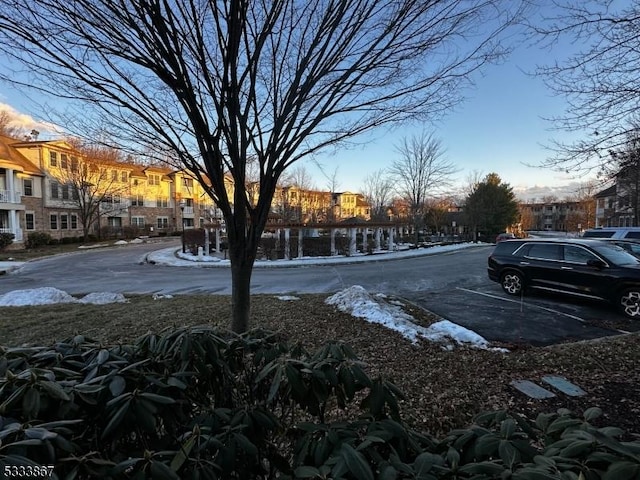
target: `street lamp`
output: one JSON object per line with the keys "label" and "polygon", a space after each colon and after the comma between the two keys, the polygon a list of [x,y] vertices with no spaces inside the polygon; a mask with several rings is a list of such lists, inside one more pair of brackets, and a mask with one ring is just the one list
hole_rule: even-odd
{"label": "street lamp", "polygon": [[181,199],[179,203],[179,205],[181,212],[182,234],[181,233],[182,243],[182,252],[186,254],[185,237],[185,228],[184,215],[184,211],[186,204],[185,200]]}

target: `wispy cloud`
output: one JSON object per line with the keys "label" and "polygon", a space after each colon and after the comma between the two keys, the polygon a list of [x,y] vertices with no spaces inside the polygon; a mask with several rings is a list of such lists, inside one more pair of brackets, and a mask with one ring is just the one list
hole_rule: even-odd
{"label": "wispy cloud", "polygon": [[20,129],[29,132],[32,130],[36,130],[43,134],[61,134],[62,129],[54,124],[47,122],[36,120],[30,115],[19,112],[15,108],[8,104],[0,102],[0,112],[6,112],[9,119],[8,126]]}

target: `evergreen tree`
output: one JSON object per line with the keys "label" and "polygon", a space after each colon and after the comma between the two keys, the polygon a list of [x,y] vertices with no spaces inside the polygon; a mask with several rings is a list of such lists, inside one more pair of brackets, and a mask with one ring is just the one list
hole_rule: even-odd
{"label": "evergreen tree", "polygon": [[507,183],[503,183],[498,174],[490,173],[481,181],[472,186],[471,191],[466,199],[465,208],[468,223],[472,228],[476,239],[478,233],[492,237],[503,231],[518,220],[518,204],[511,186]]}

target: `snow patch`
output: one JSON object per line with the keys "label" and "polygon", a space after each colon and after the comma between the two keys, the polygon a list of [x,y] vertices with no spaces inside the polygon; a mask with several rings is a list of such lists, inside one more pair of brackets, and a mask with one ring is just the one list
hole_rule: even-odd
{"label": "snow patch", "polygon": [[128,300],[121,293],[101,292],[97,292],[93,293],[90,293],[78,300],[80,303],[101,305],[115,303],[128,303]]}
{"label": "snow patch", "polygon": [[41,287],[43,288],[10,291],[0,296],[0,307],[23,306],[48,305],[64,303],[76,303],[95,304],[99,305],[113,303],[122,303],[128,301],[122,294],[118,294],[107,292],[90,293],[81,299],[76,298],[61,290],[51,287]]}
{"label": "snow patch", "polygon": [[[446,348],[452,348],[454,343],[470,346],[474,348],[487,349],[491,348],[485,338],[472,331],[446,320],[439,321],[426,328],[415,324],[412,316],[407,314],[397,305],[392,305],[386,302],[381,298],[377,298],[369,294],[362,286],[355,285],[333,295],[325,300],[326,304],[334,305],[340,310],[353,316],[362,318],[371,323],[376,323],[398,332],[413,343],[417,343],[419,338],[442,344]],[[504,352],[504,349],[495,349]]]}
{"label": "snow patch", "polygon": [[10,291],[0,296],[0,306],[19,306],[46,305],[62,303],[74,303],[78,300],[64,291],[51,287],[41,287],[43,288]]}
{"label": "snow patch", "polygon": [[295,296],[285,295],[281,295],[283,296],[276,296],[277,299],[284,301],[295,301],[300,300],[300,298]]}
{"label": "snow patch", "polygon": [[155,293],[152,295],[152,299],[154,300],[165,299],[172,299],[173,297],[173,295],[167,294],[161,294]]}

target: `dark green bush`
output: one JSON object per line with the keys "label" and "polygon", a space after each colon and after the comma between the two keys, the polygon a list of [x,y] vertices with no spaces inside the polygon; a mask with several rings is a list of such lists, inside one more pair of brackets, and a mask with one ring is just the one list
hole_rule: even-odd
{"label": "dark green bush", "polygon": [[0,251],[1,251],[13,243],[14,238],[14,234],[12,233],[0,233]]}
{"label": "dark green bush", "polygon": [[105,346],[80,336],[46,347],[0,348],[0,471],[11,465],[55,465],[56,478],[165,479],[290,479],[294,478],[375,479],[556,479],[560,480],[633,479],[640,475],[640,442],[620,442],[620,429],[593,427],[589,422],[599,414],[598,409],[589,409],[580,420],[566,411],[540,416],[534,424],[502,412],[483,413],[472,427],[454,431],[441,441],[411,430],[402,421],[397,401],[403,397],[394,385],[383,379],[370,380],[348,345],[330,343],[314,353],[278,341],[272,334],[258,330],[239,337],[203,326],[143,336],[131,345]]}
{"label": "dark green bush", "polygon": [[27,239],[24,246],[28,249],[32,249],[52,244],[53,238],[49,234],[42,232],[33,232],[28,234]]}

